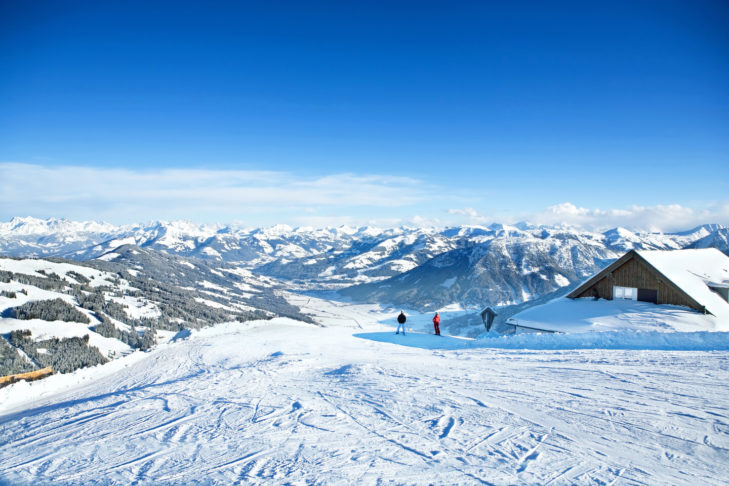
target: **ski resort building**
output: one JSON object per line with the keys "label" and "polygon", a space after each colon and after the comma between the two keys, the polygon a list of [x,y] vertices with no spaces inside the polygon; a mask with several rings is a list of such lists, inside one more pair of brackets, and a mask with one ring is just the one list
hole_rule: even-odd
{"label": "ski resort building", "polygon": [[610,300],[621,299],[685,306],[701,312],[716,315],[723,313],[729,304],[729,258],[716,248],[666,251],[630,251],[568,294],[568,298],[579,298],[590,297]]}
{"label": "ski resort building", "polygon": [[514,332],[583,332],[587,331],[625,329],[666,331],[670,329],[683,331],[706,330],[729,331],[729,257],[718,250],[713,248],[666,251],[653,251],[631,250],[580,285],[564,298],[556,299],[546,304],[529,308],[509,318],[505,324],[512,326]]}

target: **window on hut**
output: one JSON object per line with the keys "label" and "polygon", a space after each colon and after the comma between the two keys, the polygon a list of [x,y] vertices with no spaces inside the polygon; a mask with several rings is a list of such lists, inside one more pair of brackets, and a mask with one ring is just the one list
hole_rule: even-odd
{"label": "window on hut", "polygon": [[613,286],[613,299],[624,300],[637,300],[638,295],[638,289],[629,287]]}

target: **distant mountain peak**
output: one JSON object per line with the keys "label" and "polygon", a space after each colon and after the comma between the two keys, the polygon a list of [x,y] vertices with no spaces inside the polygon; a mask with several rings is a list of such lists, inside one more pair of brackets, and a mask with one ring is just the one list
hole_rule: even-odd
{"label": "distant mountain peak", "polygon": [[679,232],[671,233],[680,236],[686,236],[699,234],[703,237],[708,235],[718,230],[726,228],[726,227],[720,224],[715,224],[710,223],[697,226],[689,230]]}

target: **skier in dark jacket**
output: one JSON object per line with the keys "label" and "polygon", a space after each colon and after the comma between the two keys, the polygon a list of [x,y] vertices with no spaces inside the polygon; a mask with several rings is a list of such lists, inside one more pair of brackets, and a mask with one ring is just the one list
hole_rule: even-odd
{"label": "skier in dark jacket", "polygon": [[441,336],[440,335],[439,324],[441,319],[437,312],[436,311],[433,321],[435,331],[435,335]]}
{"label": "skier in dark jacket", "polygon": [[401,311],[397,318],[398,326],[395,334],[399,334],[400,329],[402,326],[402,330],[404,336],[405,334],[405,327],[404,325],[406,321],[406,317],[403,311]]}

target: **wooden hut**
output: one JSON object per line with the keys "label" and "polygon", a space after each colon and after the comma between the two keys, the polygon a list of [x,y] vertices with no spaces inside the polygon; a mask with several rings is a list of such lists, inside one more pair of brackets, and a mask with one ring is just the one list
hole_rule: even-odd
{"label": "wooden hut", "polygon": [[694,249],[690,250],[658,251],[630,251],[575,289],[566,297],[579,298],[625,299],[684,306],[713,315],[725,314],[727,303],[722,290],[729,281],[729,257],[715,249]]}

